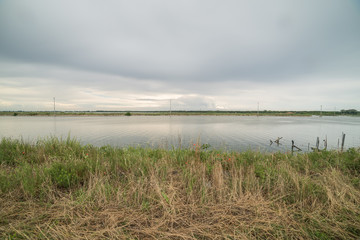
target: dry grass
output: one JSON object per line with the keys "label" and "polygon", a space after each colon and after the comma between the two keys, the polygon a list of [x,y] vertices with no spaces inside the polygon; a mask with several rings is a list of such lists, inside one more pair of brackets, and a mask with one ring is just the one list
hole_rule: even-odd
{"label": "dry grass", "polygon": [[[224,237],[240,239],[252,239],[257,237],[270,238],[282,237],[273,231],[274,225],[282,226],[285,221],[288,225],[283,231],[288,237],[299,231],[296,227],[299,227],[286,210],[257,196],[245,196],[235,202],[220,204],[208,204],[204,206],[199,206],[192,204],[177,203],[172,206],[175,212],[171,212],[170,208],[165,209],[159,206],[153,207],[147,212],[110,201],[100,206],[81,206],[69,199],[63,198],[46,207],[38,203],[30,202],[25,203],[20,202],[10,203],[2,202],[3,206],[9,208],[0,213],[12,222],[2,231],[14,232],[19,237],[35,239],[40,238],[60,239],[67,238],[80,239],[84,238],[99,239],[107,238],[122,239],[130,238],[149,239],[192,239],[196,238],[213,239],[223,239]],[[27,226],[32,226],[32,229],[27,229]]]}
{"label": "dry grass", "polygon": [[360,154],[358,150],[350,150],[345,153],[329,152],[305,154],[294,156],[283,154],[263,154],[255,152],[233,153],[210,151],[203,152],[197,145],[192,149],[175,150],[147,149],[117,149],[109,147],[97,148],[90,146],[81,146],[75,141],[62,142],[53,139],[32,145],[5,139],[0,145],[0,158],[1,162],[0,175],[0,236],[5,239],[356,239],[360,238],[360,201],[359,168]]}

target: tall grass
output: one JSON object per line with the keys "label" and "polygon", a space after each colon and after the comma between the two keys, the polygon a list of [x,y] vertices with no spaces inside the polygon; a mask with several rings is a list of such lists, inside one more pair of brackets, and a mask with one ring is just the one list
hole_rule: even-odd
{"label": "tall grass", "polygon": [[31,144],[18,140],[3,138],[0,145],[0,237],[7,239],[200,239],[360,239],[360,151],[352,148],[343,153],[331,151],[292,155],[281,153],[267,154],[256,152],[231,153],[212,150],[203,151],[199,145],[186,149],[115,148],[110,146],[96,147],[89,145],[84,146],[72,139],[60,140],[56,138],[41,140]]}

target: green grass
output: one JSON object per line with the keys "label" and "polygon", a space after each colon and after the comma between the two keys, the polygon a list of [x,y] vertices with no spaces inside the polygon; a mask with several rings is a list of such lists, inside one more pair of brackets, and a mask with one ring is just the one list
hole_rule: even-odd
{"label": "green grass", "polygon": [[165,239],[360,239],[360,149],[350,149],[345,152],[327,151],[292,155],[283,153],[237,152],[224,152],[216,150],[208,150],[205,145],[198,144],[188,149],[175,149],[171,150],[143,148],[115,148],[110,146],[96,147],[89,145],[82,145],[76,140],[51,138],[30,143],[15,139],[3,138],[0,143],[0,238],[5,239],[107,239],[142,239],[146,238]]}

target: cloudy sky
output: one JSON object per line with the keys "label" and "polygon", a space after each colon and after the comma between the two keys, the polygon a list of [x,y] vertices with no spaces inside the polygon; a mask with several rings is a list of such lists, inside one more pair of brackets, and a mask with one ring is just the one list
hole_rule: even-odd
{"label": "cloudy sky", "polygon": [[321,104],[324,110],[336,110],[352,108],[360,109],[360,0],[250,0],[246,1],[238,0],[86,0],[0,0],[0,110],[53,110],[53,96],[58,110],[168,110],[171,98],[173,110],[256,110],[258,101],[261,110],[319,110]]}

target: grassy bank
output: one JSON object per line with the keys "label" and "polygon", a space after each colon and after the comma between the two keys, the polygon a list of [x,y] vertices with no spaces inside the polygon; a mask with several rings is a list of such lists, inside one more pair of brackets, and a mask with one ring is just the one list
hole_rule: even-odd
{"label": "grassy bank", "polygon": [[164,150],[160,149],[97,147],[89,145],[84,146],[72,139],[62,140],[54,138],[29,144],[16,140],[2,139],[0,145],[0,238],[5,239],[206,239],[360,239],[360,150],[351,149],[343,153],[333,151],[294,155],[280,153],[268,154],[255,152],[231,153],[216,151],[204,151],[198,144],[188,149]]}

